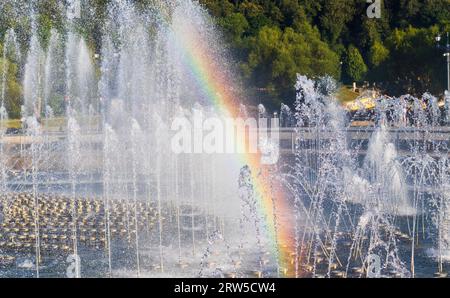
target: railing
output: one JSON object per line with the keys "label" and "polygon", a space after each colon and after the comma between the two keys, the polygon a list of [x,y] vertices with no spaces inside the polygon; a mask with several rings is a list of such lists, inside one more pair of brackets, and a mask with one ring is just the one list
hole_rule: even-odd
{"label": "railing", "polygon": [[[363,146],[355,151],[359,154],[365,154],[366,147],[372,135],[377,129],[373,127],[354,127],[346,128],[341,131],[336,131],[325,129],[318,129],[315,127],[303,127],[299,128],[280,128],[279,131],[281,155],[294,154],[297,140],[304,141],[302,142],[317,140],[324,141],[336,139],[337,133],[343,133],[351,147],[355,143]],[[450,126],[445,127],[417,128],[385,128],[391,140],[396,146],[401,154],[407,154],[413,143],[424,148],[434,154],[439,154],[435,149],[439,147],[443,154],[449,153],[450,145]],[[40,136],[8,135],[1,138],[0,143],[7,146],[17,146],[26,147],[34,143],[59,143],[65,141],[67,135],[65,132],[59,133],[54,132],[49,134],[45,134]],[[97,132],[91,132],[80,136],[80,142],[93,145],[94,148],[102,148],[103,136]]]}

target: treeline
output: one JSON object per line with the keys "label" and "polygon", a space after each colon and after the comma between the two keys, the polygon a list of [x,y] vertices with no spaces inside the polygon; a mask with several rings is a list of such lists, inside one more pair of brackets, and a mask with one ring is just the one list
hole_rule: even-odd
{"label": "treeline", "polygon": [[[450,31],[450,0],[379,0],[381,5],[381,19],[369,19],[366,13],[368,5],[367,0],[198,0],[209,12],[223,33],[225,42],[229,47],[250,96],[256,103],[261,102],[278,107],[280,102],[291,103],[295,96],[294,84],[297,72],[312,77],[327,75],[347,84],[366,81],[374,83],[392,96],[407,93],[418,95],[426,91],[440,95],[445,87],[446,72],[444,56],[436,48],[435,36],[440,32]],[[0,5],[0,46],[8,28],[14,28],[21,45],[25,47],[31,33],[28,11],[30,0],[1,0]],[[95,52],[99,52],[107,5],[113,0],[82,0],[84,4],[79,29]],[[33,2],[38,13],[37,22],[41,41],[44,47],[50,36],[50,28],[63,29],[65,20],[60,8],[62,0],[40,0]],[[4,61],[0,56],[0,66],[7,63],[6,105],[14,118],[20,114],[20,79],[23,62],[16,65],[13,61]],[[144,9],[150,9],[158,0],[133,0]],[[20,50],[26,54],[26,47]]]}
{"label": "treeline", "polygon": [[391,95],[408,94],[420,94],[426,91],[441,95],[445,86],[445,60],[436,48],[435,36],[440,32],[450,31],[450,0],[380,0],[381,8],[381,19],[369,19],[366,12],[369,5],[366,0],[200,0],[217,20],[218,24],[223,30],[244,77],[250,85],[257,100],[291,102],[294,97],[293,85],[297,72],[312,77],[328,74],[347,84],[366,81],[375,83]]}

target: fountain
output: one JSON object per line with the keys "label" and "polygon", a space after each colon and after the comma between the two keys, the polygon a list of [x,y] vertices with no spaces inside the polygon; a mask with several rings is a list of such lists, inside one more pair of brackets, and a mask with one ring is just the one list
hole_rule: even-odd
{"label": "fountain", "polygon": [[[196,1],[157,1],[146,10],[126,0],[112,1],[107,7],[105,24],[97,46],[74,16],[75,0],[60,8],[64,28],[52,28],[46,43],[39,35],[39,24],[33,9],[27,10],[31,33],[29,40],[17,40],[14,29],[9,29],[4,37],[0,116],[0,272],[7,277],[168,277],[402,277],[445,276],[449,268],[450,242],[450,180],[448,110],[442,111],[437,97],[427,93],[419,98],[408,95],[397,98],[379,97],[370,113],[361,102],[359,112],[346,111],[335,98],[337,83],[328,76],[315,80],[299,75],[296,84],[297,95],[294,107],[282,104],[279,113],[280,128],[271,122],[271,141],[259,138],[259,154],[243,153],[240,143],[221,149],[211,145],[204,153],[205,142],[198,133],[211,130],[201,119],[215,119],[215,123],[225,123],[231,117],[266,119],[272,113],[261,104],[252,112],[241,95],[219,34],[203,8]],[[23,90],[22,134],[19,138],[7,132],[8,112],[7,60],[22,65],[20,76]],[[191,124],[191,143],[183,153],[171,149],[174,121]],[[272,159],[263,166],[267,154],[274,151],[282,155],[278,162]],[[367,125],[353,126],[357,119],[366,116]],[[290,135],[290,142],[271,142]],[[26,49],[25,59],[20,59],[21,48]]]}

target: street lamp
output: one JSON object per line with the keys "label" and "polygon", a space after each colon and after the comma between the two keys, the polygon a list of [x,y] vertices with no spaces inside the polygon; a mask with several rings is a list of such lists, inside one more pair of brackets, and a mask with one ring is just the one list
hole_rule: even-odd
{"label": "street lamp", "polygon": [[444,55],[442,56],[447,57],[447,91],[450,91],[450,42],[449,35],[448,31],[446,35],[447,37],[446,45],[445,46],[441,45],[441,38],[442,40],[440,33],[435,39],[437,44],[437,48],[444,51]]}
{"label": "street lamp", "polygon": [[444,57],[447,57],[447,89],[444,94],[445,108],[445,112],[446,116],[444,117],[444,121],[448,123],[450,123],[450,43],[449,34],[448,31],[446,35],[447,37],[446,45],[444,46],[441,45],[441,37],[439,34],[436,38],[437,45],[438,49],[440,49],[444,51]]}

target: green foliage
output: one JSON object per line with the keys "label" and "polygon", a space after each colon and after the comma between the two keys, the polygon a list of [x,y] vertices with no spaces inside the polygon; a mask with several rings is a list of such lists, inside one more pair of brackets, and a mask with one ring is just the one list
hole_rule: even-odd
{"label": "green foliage", "polygon": [[[20,85],[17,80],[17,76],[18,68],[16,64],[14,64],[7,60],[0,59],[0,70],[3,70],[6,66],[6,79],[4,104],[7,109],[9,113],[9,118],[19,118],[21,110],[21,102],[22,90]],[[0,78],[3,74],[0,71]],[[0,93],[2,87],[0,84]]]}
{"label": "green foliage", "polygon": [[369,58],[370,62],[372,66],[377,67],[387,59],[388,59],[390,53],[388,49],[380,42],[379,41],[375,41],[371,48],[370,47]]}
{"label": "green foliage", "polygon": [[396,94],[408,92],[409,93],[421,93],[425,91],[429,91],[438,94],[441,92],[443,84],[443,72],[439,72],[440,66],[444,66],[441,53],[436,50],[434,38],[438,32],[438,27],[424,28],[419,28],[409,27],[405,29],[395,29],[392,33],[386,40],[386,45],[390,52],[390,54],[384,66],[384,76],[380,80],[391,82],[391,91]]}
{"label": "green foliage", "polygon": [[392,1],[382,0],[382,19],[369,19],[366,14],[368,5],[366,1],[352,0],[211,0],[199,0],[213,15],[219,17],[219,23],[226,35],[248,85],[253,87],[255,98],[273,101],[281,100],[288,101],[293,100],[292,87],[296,72],[312,76],[328,74],[347,83],[354,81],[368,80],[384,87],[387,93],[422,93],[429,90],[439,95],[443,91],[444,65],[441,55],[436,51],[433,39],[438,31],[450,30],[450,0],[406,0]]}
{"label": "green foliage", "polygon": [[320,40],[318,32],[309,27],[307,31],[303,31],[303,34],[289,27],[283,30],[276,27],[263,27],[259,32],[257,36],[251,39],[252,46],[249,54],[248,61],[244,66],[248,78],[255,82],[259,88],[264,89],[272,96],[278,98],[285,98],[292,95],[293,90],[292,86],[297,74],[300,73],[310,76],[318,76],[329,74],[339,78],[339,59],[337,55],[329,49],[327,45]]}
{"label": "green foliage", "polygon": [[352,80],[357,82],[361,82],[364,78],[368,70],[363,58],[360,53],[358,49],[352,45],[350,45],[348,49],[346,68],[346,75]]}
{"label": "green foliage", "polygon": [[[390,94],[432,92],[439,95],[444,90],[445,67],[444,60],[440,52],[436,50],[434,38],[438,32],[450,31],[450,0],[402,0],[394,1],[382,0],[382,19],[367,19],[366,11],[368,4],[361,0],[198,0],[214,18],[224,34],[226,44],[230,49],[240,70],[248,92],[255,101],[264,101],[278,105],[278,101],[291,102],[295,99],[294,84],[297,73],[314,77],[328,74],[347,83],[365,80],[375,82]],[[107,13],[107,6],[113,0],[83,0],[84,6],[81,19],[75,22],[75,28],[86,37],[89,47],[97,52],[101,49],[102,31]],[[31,36],[31,25],[26,13],[19,17],[14,11],[25,9],[27,0],[0,1],[0,43],[8,28],[13,28],[23,46],[21,52],[26,53],[26,42]],[[52,27],[63,33],[65,25],[64,17],[58,7],[62,0],[41,0],[34,3],[39,14],[37,19],[40,41],[46,48]],[[7,89],[6,103],[12,117],[19,117],[22,92],[19,82],[22,70],[12,61],[0,61],[0,70],[3,64],[7,65]],[[133,0],[142,9],[151,9],[159,0]],[[57,113],[63,107],[54,107]],[[50,98],[50,103],[57,100]]]}
{"label": "green foliage", "polygon": [[240,48],[243,46],[243,40],[244,34],[248,31],[249,27],[249,23],[243,14],[239,13],[233,13],[223,18],[219,19],[218,23],[219,23],[230,40],[232,44]]}
{"label": "green foliage", "polygon": [[352,0],[330,0],[324,2],[323,10],[322,10],[320,18],[320,24],[323,31],[326,36],[331,44],[335,44],[341,36],[343,32],[348,29],[347,25],[353,18],[355,11],[355,6]]}

